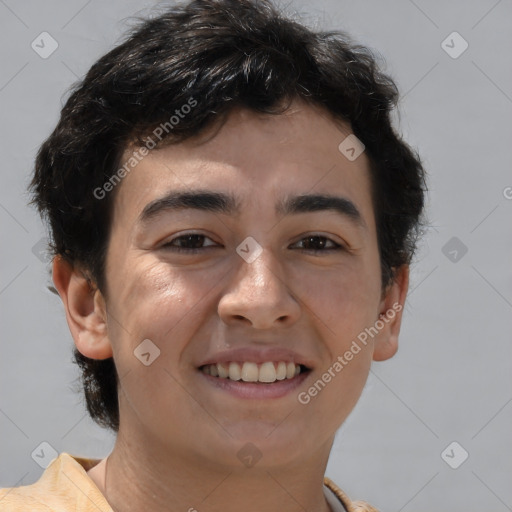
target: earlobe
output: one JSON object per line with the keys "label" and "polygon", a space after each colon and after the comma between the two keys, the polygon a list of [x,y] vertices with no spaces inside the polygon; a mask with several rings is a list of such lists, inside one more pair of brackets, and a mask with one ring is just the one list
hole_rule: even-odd
{"label": "earlobe", "polygon": [[113,355],[110,343],[106,334],[102,335],[99,333],[95,333],[88,330],[82,330],[77,333],[78,339],[75,338],[75,344],[78,350],[84,355],[92,359],[102,360],[111,357]]}
{"label": "earlobe", "polygon": [[104,359],[112,357],[112,348],[108,336],[106,306],[100,290],[96,288],[83,272],[76,268],[62,257],[56,256],[53,262],[53,281],[63,302],[66,314],[67,322],[77,348],[83,355],[92,359]]}
{"label": "earlobe", "polygon": [[386,360],[394,356],[398,349],[398,341],[403,311],[409,283],[409,265],[404,265],[396,271],[395,278],[393,282],[388,288],[380,304],[379,326],[382,326],[375,340],[374,347],[373,360],[378,361]]}

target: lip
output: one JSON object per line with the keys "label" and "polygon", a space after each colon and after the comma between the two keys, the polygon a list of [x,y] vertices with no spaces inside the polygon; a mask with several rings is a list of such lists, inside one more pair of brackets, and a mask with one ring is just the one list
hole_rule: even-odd
{"label": "lip", "polygon": [[311,370],[300,373],[291,379],[287,379],[280,381],[276,381],[273,383],[260,383],[237,381],[226,378],[213,377],[198,370],[198,374],[209,385],[213,386],[219,390],[227,392],[233,396],[244,399],[277,399],[290,394],[300,386],[309,376]]}
{"label": "lip", "polygon": [[[313,367],[313,362],[291,350],[276,347],[270,348],[242,347],[220,352],[209,357],[196,366],[199,368],[205,365],[220,363],[239,362],[253,362],[257,364],[270,361],[275,362],[283,361],[305,366],[310,371]],[[296,379],[290,379],[291,382]]]}

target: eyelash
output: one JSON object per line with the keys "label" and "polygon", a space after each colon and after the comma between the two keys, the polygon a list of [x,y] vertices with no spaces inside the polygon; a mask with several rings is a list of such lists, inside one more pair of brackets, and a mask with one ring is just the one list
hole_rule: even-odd
{"label": "eyelash", "polygon": [[[216,246],[210,246],[199,248],[185,248],[173,245],[172,245],[175,241],[189,238],[193,236],[209,239],[206,235],[193,233],[181,235],[162,245],[161,248],[174,252],[181,253],[196,254],[208,248],[216,248]],[[302,249],[302,251],[316,254],[319,253],[329,253],[335,251],[344,250],[343,246],[335,242],[331,239],[325,236],[319,235],[308,235],[297,242],[301,242],[307,239],[322,239],[332,243],[334,247],[318,250],[320,249]]]}

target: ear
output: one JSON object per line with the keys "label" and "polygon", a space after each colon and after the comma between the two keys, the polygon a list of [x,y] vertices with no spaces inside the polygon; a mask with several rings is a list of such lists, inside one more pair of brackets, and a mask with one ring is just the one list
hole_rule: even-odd
{"label": "ear", "polygon": [[375,338],[374,347],[373,360],[378,361],[386,360],[394,356],[398,349],[398,341],[403,311],[409,283],[409,265],[402,265],[396,272],[395,278],[383,293],[383,297],[380,304],[379,313],[379,319],[384,325]]}
{"label": "ear", "polygon": [[67,261],[60,256],[56,256],[53,261],[53,281],[65,307],[67,322],[77,348],[83,355],[92,359],[105,359],[111,357],[113,353],[107,331],[106,312],[106,307],[104,299],[100,291],[82,271],[74,267]]}

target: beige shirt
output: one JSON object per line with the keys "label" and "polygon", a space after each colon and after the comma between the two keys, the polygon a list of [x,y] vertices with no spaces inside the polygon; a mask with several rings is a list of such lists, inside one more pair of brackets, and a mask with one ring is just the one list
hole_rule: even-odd
{"label": "beige shirt", "polygon": [[[113,512],[105,498],[87,472],[101,460],[75,456],[62,452],[58,457],[54,458],[45,470],[37,482],[30,485],[0,489],[0,511],[5,512]],[[379,512],[374,508],[363,502],[352,502],[330,479],[324,477],[324,491],[327,501],[333,512]]]}

